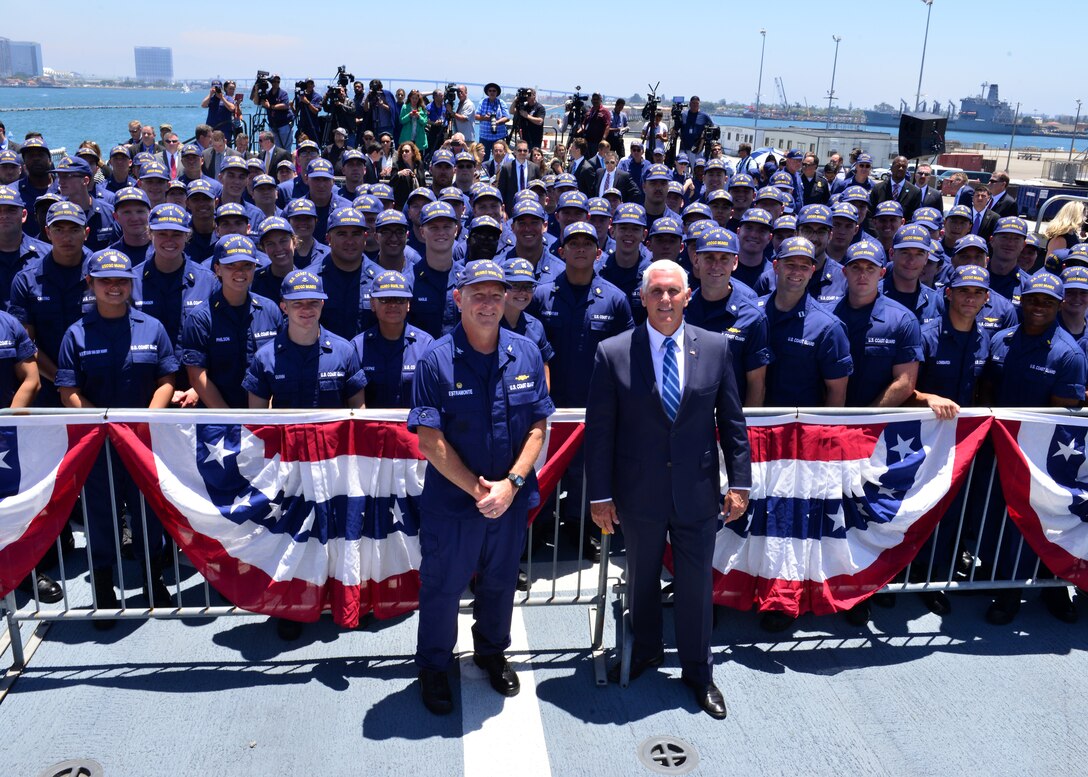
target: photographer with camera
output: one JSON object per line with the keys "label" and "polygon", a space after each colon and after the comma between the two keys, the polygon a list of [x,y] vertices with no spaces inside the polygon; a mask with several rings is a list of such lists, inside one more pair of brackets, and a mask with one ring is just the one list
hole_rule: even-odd
{"label": "photographer with camera", "polygon": [[612,150],[616,153],[618,158],[622,158],[625,153],[624,137],[629,125],[629,118],[625,109],[626,101],[622,98],[618,98],[615,103],[607,135],[607,139]]}
{"label": "photographer with camera", "polygon": [[[435,89],[432,93],[430,102],[427,106],[426,114],[427,120],[426,128],[428,152],[426,158],[429,164],[430,157],[436,149],[440,148],[445,141],[448,123],[447,103],[445,101],[447,94],[440,89]],[[456,97],[455,91],[450,97]]]}
{"label": "photographer with camera", "polygon": [[296,139],[304,134],[308,139],[320,144],[322,142],[321,125],[319,115],[321,108],[321,100],[316,93],[314,79],[308,78],[295,83],[294,110],[297,116],[296,131]]}
{"label": "photographer with camera", "polygon": [[673,129],[679,136],[679,149],[688,153],[692,156],[701,152],[704,145],[705,130],[713,125],[713,121],[709,115],[700,111],[700,98],[696,96],[691,96],[687,110],[681,112]]}
{"label": "photographer with camera", "polygon": [[457,101],[451,112],[448,106],[447,109],[452,120],[452,128],[453,134],[461,133],[464,142],[470,145],[476,141],[476,130],[474,121],[475,105],[468,97],[468,89],[466,85],[462,84],[456,86]]}
{"label": "photographer with camera", "polygon": [[294,119],[290,95],[280,85],[281,80],[279,74],[268,75],[267,71],[258,71],[251,95],[254,104],[266,110],[268,118],[268,126],[275,135],[279,146],[287,150],[292,147],[291,129]]}
{"label": "photographer with camera", "polygon": [[475,114],[475,119],[480,122],[478,135],[480,141],[484,148],[485,157],[490,157],[492,153],[492,148],[496,141],[501,140],[505,141],[508,135],[509,111],[504,101],[500,99],[501,89],[497,83],[491,82],[484,87],[485,96]]}
{"label": "photographer with camera", "polygon": [[590,99],[590,106],[586,111],[583,123],[583,135],[590,149],[597,149],[598,145],[605,137],[610,127],[612,119],[611,112],[603,106],[601,93],[593,92]]}
{"label": "photographer with camera", "polygon": [[208,95],[201,101],[201,107],[208,110],[206,123],[214,129],[220,130],[229,138],[233,138],[235,121],[241,119],[241,110],[240,106],[241,96],[235,94],[236,86],[235,82],[230,80],[223,82],[213,80]]}
{"label": "photographer with camera", "polygon": [[389,133],[391,138],[395,138],[397,133],[397,124],[400,115],[394,115],[395,97],[391,91],[383,88],[382,80],[372,79],[369,83],[369,91],[363,100],[362,107],[365,117],[363,129],[370,129],[378,138],[383,133]]}
{"label": "photographer with camera", "polygon": [[511,110],[515,118],[514,122],[516,130],[520,133],[520,137],[526,141],[530,149],[542,147],[543,143],[544,125],[546,110],[537,100],[536,90],[531,88],[520,88]]}

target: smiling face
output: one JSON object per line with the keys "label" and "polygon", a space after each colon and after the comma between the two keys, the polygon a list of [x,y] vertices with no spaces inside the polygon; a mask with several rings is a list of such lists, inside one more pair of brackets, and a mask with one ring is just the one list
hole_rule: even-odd
{"label": "smiling face", "polygon": [[97,308],[100,313],[107,317],[113,317],[126,308],[132,292],[132,280],[128,278],[88,278],[88,284],[95,298]]}
{"label": "smiling face", "polygon": [[671,335],[678,329],[683,320],[683,312],[690,298],[690,293],[680,272],[676,270],[654,270],[649,275],[648,284],[639,292],[642,303],[647,312],[648,322],[658,331],[666,335]]}
{"label": "smiling face", "polygon": [[454,290],[454,299],[462,314],[462,322],[465,328],[479,332],[497,332],[504,310],[506,295],[506,287],[501,283],[489,281],[470,285]]}

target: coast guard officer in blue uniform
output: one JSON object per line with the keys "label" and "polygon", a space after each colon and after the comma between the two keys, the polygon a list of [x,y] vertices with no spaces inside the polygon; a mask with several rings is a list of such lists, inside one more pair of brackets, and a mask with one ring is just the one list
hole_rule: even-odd
{"label": "coast guard officer in blue uniform", "polygon": [[275,337],[283,322],[283,317],[275,302],[250,292],[256,266],[256,251],[251,238],[240,235],[229,235],[217,244],[215,254],[215,271],[221,286],[213,292],[208,300],[194,309],[184,320],[179,346],[181,361],[186,369],[190,383],[205,407],[219,409],[248,407],[248,398],[241,384],[249,365],[258,349]]}
{"label": "coast guard officer in blue uniform", "polygon": [[412,385],[418,361],[429,348],[434,338],[417,327],[407,323],[411,300],[412,290],[407,278],[399,272],[388,270],[378,273],[371,285],[371,304],[377,323],[352,340],[366,378],[366,407],[371,408],[411,408]]}
{"label": "coast guard officer in blue uniform", "polygon": [[35,404],[41,407],[57,407],[60,400],[53,383],[56,373],[62,339],[69,326],[78,321],[90,297],[84,279],[83,264],[87,254],[84,244],[87,232],[85,215],[79,207],[71,203],[60,201],[50,206],[44,229],[51,242],[50,250],[39,260],[32,262],[19,271],[12,282],[9,312],[22,323],[38,348],[39,371],[43,381]]}
{"label": "coast guard officer in blue uniform", "polygon": [[772,407],[842,407],[845,403],[848,379],[854,368],[844,324],[808,294],[807,289],[815,269],[814,250],[811,242],[800,236],[784,240],[774,263],[775,291],[759,300],[768,318],[770,346],[775,359],[768,367],[765,405]]}
{"label": "coast guard officer in blue uniform", "polygon": [[[179,366],[170,340],[161,322],[129,306],[135,273],[127,256],[113,248],[94,253],[87,265],[87,282],[94,296],[94,307],[68,329],[61,344],[56,381],[64,406],[75,408],[97,407],[168,408],[174,393],[174,376]],[[154,607],[169,607],[172,599],[161,577],[164,536],[161,524],[148,505],[146,527],[140,528],[139,491],[114,448],[102,448],[85,485],[93,586],[98,609],[115,609],[120,605],[113,588],[110,569],[116,562],[114,532],[120,532],[110,496],[107,455],[111,456],[114,493],[118,507],[128,506],[136,547],[142,546],[146,530],[146,554],[151,570],[151,580],[145,580],[145,590]],[[114,621],[94,621],[96,628],[112,628]]]}
{"label": "coast guard officer in blue uniform", "polygon": [[422,493],[420,593],[419,623],[415,661],[420,670],[422,703],[434,714],[447,714],[454,708],[447,675],[456,641],[459,599],[472,576],[476,574],[473,638],[475,663],[486,671],[493,689],[505,696],[514,696],[520,689],[518,678],[502,653],[509,646],[513,599],[529,510],[539,500],[533,464],[543,445],[546,418],[555,411],[547,392],[542,361],[537,344],[500,327],[508,285],[501,267],[493,261],[481,260],[468,264],[460,274],[454,297],[461,311],[461,323],[434,343],[418,364],[408,428],[419,435],[419,448],[430,464]]}
{"label": "coast guard officer in blue uniform", "polygon": [[759,407],[763,405],[767,367],[772,360],[768,339],[768,324],[766,315],[756,304],[754,293],[741,291],[740,284],[731,282],[731,273],[737,262],[738,242],[735,234],[718,226],[702,233],[696,241],[695,258],[700,277],[700,286],[692,295],[684,316],[685,321],[703,329],[724,334],[730,341],[730,353],[733,359],[735,376],[741,403],[746,406]]}
{"label": "coast guard officer in blue uniform", "polygon": [[50,245],[25,233],[22,228],[28,213],[15,186],[0,186],[0,308],[6,309],[13,280],[16,274],[29,264],[40,259],[51,249]]}

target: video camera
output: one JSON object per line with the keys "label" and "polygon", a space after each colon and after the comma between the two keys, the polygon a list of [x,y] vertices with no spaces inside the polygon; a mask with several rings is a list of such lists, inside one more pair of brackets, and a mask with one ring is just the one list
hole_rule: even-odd
{"label": "video camera", "polygon": [[682,120],[682,116],[686,100],[684,96],[680,95],[672,97],[671,118],[674,126],[678,127]]}
{"label": "video camera", "polygon": [[644,121],[649,122],[654,122],[659,105],[659,101],[656,90],[660,83],[659,81],[658,84],[653,86],[648,85],[650,90],[647,94],[646,104],[643,107],[641,114]]}
{"label": "video camera", "polygon": [[451,82],[446,84],[444,92],[444,103],[448,106],[452,106],[456,104],[459,96],[458,92],[457,85]]}
{"label": "video camera", "polygon": [[337,70],[336,81],[338,86],[346,90],[348,85],[356,79],[352,73],[347,72],[345,65],[340,65]]}
{"label": "video camera", "polygon": [[584,106],[586,101],[590,99],[590,96],[580,92],[581,86],[576,84],[575,91],[572,95],[565,103],[565,110],[569,116],[572,114],[577,115],[579,123],[584,112]]}
{"label": "video camera", "polygon": [[294,93],[296,98],[298,98],[306,92],[307,82],[306,80],[295,81],[294,87],[295,87]]}
{"label": "video camera", "polygon": [[721,127],[714,124],[704,126],[703,137],[704,146],[708,147],[710,143],[720,141],[721,135]]}
{"label": "video camera", "polygon": [[258,103],[262,102],[268,98],[268,94],[271,87],[269,78],[270,72],[258,69],[254,83],[254,89],[256,94],[256,98]]}

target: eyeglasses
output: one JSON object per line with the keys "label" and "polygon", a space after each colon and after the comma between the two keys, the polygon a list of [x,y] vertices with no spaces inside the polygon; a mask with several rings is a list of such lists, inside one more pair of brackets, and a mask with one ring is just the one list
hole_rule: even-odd
{"label": "eyeglasses", "polygon": [[916,177],[921,177],[919,178],[925,177],[929,177],[930,173],[924,172],[920,172],[920,171],[916,173]]}
{"label": "eyeglasses", "polygon": [[406,149],[401,149],[400,154],[402,155],[407,154],[411,154],[412,150],[408,148],[404,148]]}
{"label": "eyeglasses", "polygon": [[168,139],[164,141],[166,142],[164,143],[171,144],[176,144],[180,141],[177,139]]}

